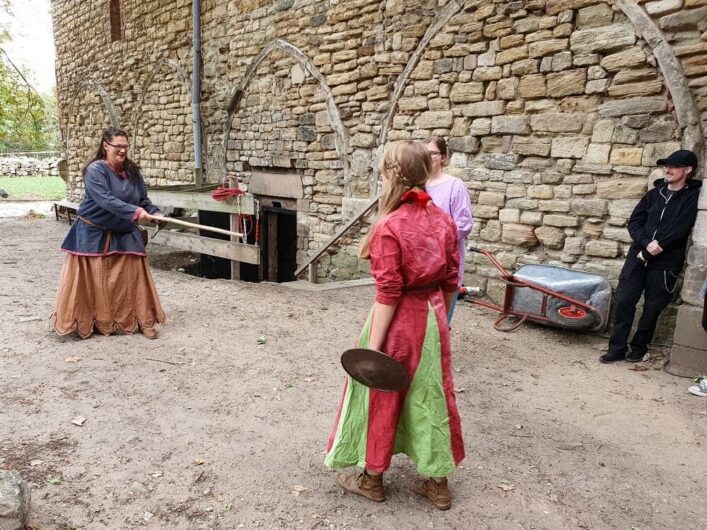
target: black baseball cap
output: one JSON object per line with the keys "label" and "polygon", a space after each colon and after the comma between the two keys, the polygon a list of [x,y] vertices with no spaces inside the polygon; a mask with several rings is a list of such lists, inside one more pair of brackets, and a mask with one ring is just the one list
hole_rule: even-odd
{"label": "black baseball cap", "polygon": [[692,167],[694,171],[697,167],[698,163],[696,154],[689,150],[679,150],[674,152],[666,158],[657,160],[657,165],[662,166],[687,167]]}

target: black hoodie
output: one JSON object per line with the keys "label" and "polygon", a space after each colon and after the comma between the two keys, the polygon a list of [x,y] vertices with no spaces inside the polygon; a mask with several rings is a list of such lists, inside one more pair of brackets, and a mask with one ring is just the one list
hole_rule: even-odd
{"label": "black hoodie", "polygon": [[[640,251],[649,268],[678,271],[682,268],[689,236],[696,220],[698,199],[702,182],[694,179],[688,179],[685,187],[678,191],[670,192],[664,179],[659,179],[654,182],[655,187],[646,193],[635,208],[628,222],[628,230],[633,242],[629,254],[629,258],[635,258]],[[647,245],[655,239],[664,251],[654,257],[646,249]]]}

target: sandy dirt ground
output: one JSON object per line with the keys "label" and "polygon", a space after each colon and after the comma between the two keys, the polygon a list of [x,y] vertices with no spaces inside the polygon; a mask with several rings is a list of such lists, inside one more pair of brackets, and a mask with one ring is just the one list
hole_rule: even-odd
{"label": "sandy dirt ground", "polygon": [[[68,227],[51,219],[0,219],[0,468],[19,470],[32,491],[30,525],[39,529],[400,528],[525,529],[702,529],[707,523],[707,400],[686,393],[689,382],[655,368],[634,372],[628,362],[602,366],[597,360],[606,339],[527,325],[510,335],[493,330],[493,313],[461,303],[452,329],[455,380],[468,457],[450,479],[454,503],[450,512],[438,512],[407,489],[416,472],[405,456],[396,456],[384,479],[388,500],[380,505],[342,494],[323,463],[324,449],[339,401],[344,377],[338,355],[353,345],[373,299],[373,287],[308,292],[275,285],[206,280],[167,270],[154,270],[155,281],[169,319],[157,341],[138,336],[58,338],[48,324],[63,256],[57,249]],[[82,426],[71,423],[78,417],[86,418]]]}

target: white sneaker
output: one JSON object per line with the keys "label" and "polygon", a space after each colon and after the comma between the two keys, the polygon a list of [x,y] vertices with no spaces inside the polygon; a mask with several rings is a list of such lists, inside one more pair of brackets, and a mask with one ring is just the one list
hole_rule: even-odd
{"label": "white sneaker", "polygon": [[695,385],[689,387],[688,390],[689,393],[702,397],[707,397],[707,379],[702,379]]}

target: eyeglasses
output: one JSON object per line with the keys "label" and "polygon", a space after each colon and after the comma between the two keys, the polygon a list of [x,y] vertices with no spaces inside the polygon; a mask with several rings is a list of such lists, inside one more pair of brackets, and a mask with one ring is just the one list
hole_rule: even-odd
{"label": "eyeglasses", "polygon": [[110,146],[114,148],[118,151],[128,151],[130,147],[131,146],[126,144],[120,145],[112,144],[106,141],[105,143]]}

